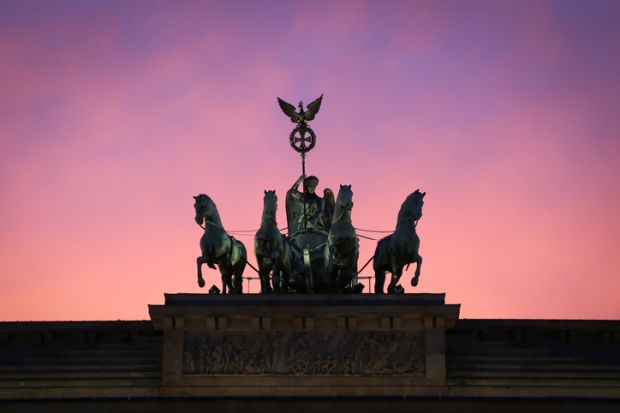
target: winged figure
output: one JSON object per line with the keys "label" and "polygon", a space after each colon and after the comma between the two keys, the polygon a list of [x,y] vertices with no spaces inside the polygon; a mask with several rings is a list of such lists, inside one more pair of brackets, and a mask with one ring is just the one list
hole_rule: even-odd
{"label": "winged figure", "polygon": [[283,112],[290,118],[292,122],[297,124],[304,125],[308,122],[314,119],[315,116],[319,111],[322,100],[323,95],[313,101],[307,105],[307,110],[304,111],[303,104],[302,100],[298,103],[299,111],[296,111],[295,107],[291,104],[285,101],[278,97],[278,103]]}

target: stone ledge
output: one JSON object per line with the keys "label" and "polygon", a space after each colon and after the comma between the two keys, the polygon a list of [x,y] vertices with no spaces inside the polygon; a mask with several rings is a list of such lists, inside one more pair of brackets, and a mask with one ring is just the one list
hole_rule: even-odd
{"label": "stone ledge", "polygon": [[379,305],[445,305],[445,293],[428,293],[392,295],[386,294],[382,295],[370,294],[281,294],[272,294],[217,295],[203,294],[178,293],[176,294],[164,294],[166,306],[185,306],[189,305],[208,306],[229,305],[242,306],[302,306],[306,305],[313,306],[323,305],[354,306],[362,305],[366,306]]}
{"label": "stone ledge", "polygon": [[445,294],[412,294],[373,296],[369,295],[246,295],[242,296],[197,294],[166,294],[165,305],[149,305],[149,311],[155,330],[276,330],[355,329],[397,330],[444,329],[453,327],[457,321],[461,306],[445,304]]}

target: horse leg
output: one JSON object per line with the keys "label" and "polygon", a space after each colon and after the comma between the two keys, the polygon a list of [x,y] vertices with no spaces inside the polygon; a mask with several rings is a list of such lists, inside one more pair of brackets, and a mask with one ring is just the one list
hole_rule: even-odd
{"label": "horse leg", "polygon": [[[266,272],[265,277],[265,293],[279,292],[280,288],[280,275],[279,271],[280,251],[276,250],[277,246],[273,245],[271,256],[271,262],[270,269]],[[269,275],[271,271],[272,275],[271,280]]]}
{"label": "horse leg", "polygon": [[333,277],[332,275],[331,282],[330,291],[334,293],[340,293],[346,286],[345,277],[346,279],[345,272],[345,267],[338,265],[332,265],[332,271]]}
{"label": "horse leg", "polygon": [[359,257],[359,253],[358,246],[356,243],[354,251],[352,255],[352,259],[346,268],[346,285],[350,287],[352,290],[356,291],[359,287],[359,283],[357,277],[357,264]]}
{"label": "horse leg", "polygon": [[388,287],[388,293],[399,294],[404,293],[404,288],[399,284],[399,281],[402,276],[403,269],[404,265],[400,264],[398,261],[398,257],[392,255],[391,260],[391,264],[392,272],[390,285]]}
{"label": "horse leg", "polygon": [[228,271],[225,269],[220,265],[220,269],[222,285],[222,290],[221,294],[226,295],[224,294],[228,294],[228,287],[230,286],[229,281]]}
{"label": "horse leg", "polygon": [[268,277],[268,284],[270,288],[270,292],[279,293],[281,292],[281,272],[275,264],[272,270],[271,281],[271,283]]}
{"label": "horse leg", "polygon": [[373,262],[373,266],[375,277],[375,284],[374,288],[375,290],[375,294],[383,294],[384,285],[385,281],[385,270],[383,269],[383,265],[380,261],[379,255],[375,251],[375,257]]}
{"label": "horse leg", "polygon": [[281,271],[279,261],[279,257],[277,261],[272,262],[272,268],[271,273],[272,271],[271,284],[269,278],[269,272],[267,275],[267,285],[270,289],[270,293],[271,292],[281,293]]}
{"label": "horse leg", "polygon": [[396,259],[392,253],[389,257],[390,261],[390,269],[391,275],[390,282],[387,289],[387,293],[396,293],[396,287],[400,278],[398,262],[397,264]]}
{"label": "horse leg", "polygon": [[264,262],[264,257],[261,255],[256,255],[256,259],[258,268],[258,274],[259,280],[261,287],[261,293],[265,292],[264,291],[264,286],[263,288],[264,282],[264,276],[266,264]]}
{"label": "horse leg", "polygon": [[201,271],[202,264],[207,261],[206,260],[203,256],[198,256],[196,262],[197,260],[197,279],[199,287],[202,288],[205,286],[205,282],[202,275],[202,269]]}
{"label": "horse leg", "polygon": [[259,267],[259,276],[261,287],[261,294],[267,294],[271,292],[271,290],[269,278],[269,274],[272,268],[272,264],[267,264],[263,262]]}
{"label": "horse leg", "polygon": [[358,273],[358,263],[359,253],[357,253],[354,258],[354,262],[350,269],[350,282],[352,287],[354,287],[359,284]]}
{"label": "horse leg", "polygon": [[415,274],[411,281],[411,285],[415,287],[418,283],[421,269],[422,261],[422,257],[418,254],[415,261],[416,263],[416,267]]}
{"label": "horse leg", "polygon": [[234,268],[228,267],[222,271],[222,281],[224,286],[229,290],[228,294],[237,294],[239,290],[239,286],[237,284],[237,280],[234,272]]}
{"label": "horse leg", "polygon": [[242,292],[242,277],[233,270],[229,276],[228,279],[231,292],[231,294],[241,294]]}
{"label": "horse leg", "polygon": [[365,287],[365,285],[359,282],[358,276],[358,272],[357,257],[356,258],[355,263],[350,269],[350,283],[352,292],[357,293],[362,293]]}
{"label": "horse leg", "polygon": [[385,271],[379,270],[375,270],[375,287],[374,285],[375,290],[375,294],[382,294],[385,292],[383,291],[385,280]]}
{"label": "horse leg", "polygon": [[237,264],[233,266],[232,271],[231,277],[232,279],[232,283],[234,287],[234,292],[239,294],[243,294],[243,273],[247,263],[247,253],[244,247],[241,256]]}
{"label": "horse leg", "polygon": [[342,266],[334,266],[334,270],[333,271],[334,275],[332,289],[333,292],[342,292],[340,291],[344,288],[343,281],[344,277],[343,276],[344,271]]}
{"label": "horse leg", "polygon": [[338,266],[338,276],[336,280],[336,288],[339,293],[348,287],[352,287],[352,282],[354,273],[353,270],[353,265],[347,265],[343,266]]}
{"label": "horse leg", "polygon": [[288,287],[289,279],[291,271],[291,255],[290,257],[291,251],[284,249],[281,255],[281,260],[278,266],[279,276],[279,285],[280,291],[285,293],[288,292]]}

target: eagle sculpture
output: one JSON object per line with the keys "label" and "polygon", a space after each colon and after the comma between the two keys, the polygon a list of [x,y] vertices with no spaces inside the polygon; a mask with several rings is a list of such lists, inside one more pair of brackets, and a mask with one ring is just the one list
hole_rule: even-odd
{"label": "eagle sculpture", "polygon": [[307,105],[307,110],[304,111],[302,101],[299,102],[299,111],[296,111],[295,107],[291,104],[277,97],[278,103],[283,112],[290,118],[292,122],[300,125],[304,125],[308,122],[314,119],[315,116],[319,111],[322,100],[323,95],[313,101]]}

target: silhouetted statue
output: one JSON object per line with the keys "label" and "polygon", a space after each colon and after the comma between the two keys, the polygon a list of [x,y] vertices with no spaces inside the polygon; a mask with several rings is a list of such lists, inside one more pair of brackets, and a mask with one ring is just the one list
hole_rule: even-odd
{"label": "silhouetted statue", "polygon": [[195,220],[201,227],[204,221],[204,233],[200,240],[201,254],[197,259],[197,269],[198,283],[201,288],[205,285],[201,268],[204,262],[211,268],[215,268],[215,265],[219,266],[222,282],[222,293],[227,294],[227,286],[231,293],[242,293],[242,276],[247,260],[247,254],[245,246],[239,241],[226,233],[215,205],[211,198],[204,194],[194,196]]}
{"label": "silhouetted statue", "polygon": [[[289,142],[292,148],[300,154],[303,172],[286,193],[286,213],[288,236],[281,235],[276,218],[278,199],[274,190],[265,190],[261,225],[254,237],[254,251],[257,261],[262,293],[280,292],[303,293],[330,293],[361,292],[364,286],[357,281],[357,267],[359,255],[359,239],[351,220],[351,213],[353,205],[351,185],[340,185],[337,198],[329,188],[325,188],[321,198],[316,192],[319,181],[316,176],[306,176],[305,160],[307,154],[316,145],[316,135],[308,125],[320,110],[323,94],[304,108],[303,102],[299,102],[298,109],[281,99],[277,99],[280,108],[296,125],[289,135]],[[423,258],[418,254],[420,240],[416,232],[416,225],[422,214],[424,193],[417,190],[408,196],[401,206],[395,231],[390,235],[379,240],[372,258],[375,275],[375,293],[383,293],[386,272],[392,273],[387,293],[403,293],[404,289],[399,283],[404,267],[416,262],[416,271],[410,283],[415,287],[418,283]],[[247,252],[242,243],[225,232],[215,205],[207,195],[202,194],[195,197],[196,222],[203,227],[204,233],[200,241],[202,254],[197,259],[198,284],[202,288],[205,284],[201,269],[204,262],[212,268],[219,267],[222,279],[222,293],[241,293],[243,272],[247,263]],[[214,286],[209,293],[218,294],[220,290]],[[303,191],[298,190],[303,182]]]}
{"label": "silhouetted statue", "polygon": [[254,244],[254,248],[259,270],[259,276],[261,283],[261,293],[268,293],[273,291],[270,285],[269,274],[273,272],[273,289],[276,292],[286,292],[287,290],[292,261],[292,254],[291,247],[288,241],[279,231],[276,218],[277,206],[277,197],[274,190],[264,191],[264,204],[260,228],[255,235]]}
{"label": "silhouetted statue", "polygon": [[[300,230],[315,228],[326,230],[323,224],[323,218],[324,204],[323,199],[316,194],[315,191],[319,181],[317,177],[313,176],[305,177],[305,175],[301,175],[287,192],[286,207],[288,229],[288,233],[292,234]],[[299,192],[298,187],[303,181],[304,192]]]}
{"label": "silhouetted statue", "polygon": [[301,100],[298,105],[299,109],[298,113],[293,105],[279,98],[277,98],[279,106],[286,115],[290,118],[293,123],[297,123],[299,125],[306,125],[306,123],[314,119],[320,108],[323,96],[323,95],[313,101],[307,106],[307,110],[304,110],[302,101]]}
{"label": "silhouetted statue", "polygon": [[416,266],[415,274],[411,282],[411,286],[417,286],[422,262],[422,258],[418,253],[420,241],[415,228],[422,214],[423,199],[426,193],[417,190],[408,196],[401,206],[398,216],[396,227],[394,233],[380,240],[377,245],[374,256],[375,288],[375,293],[382,294],[385,280],[385,271],[392,273],[390,284],[387,289],[387,293],[404,293],[404,288],[398,283],[402,275],[403,267],[415,262]]}
{"label": "silhouetted statue", "polygon": [[[344,292],[357,277],[357,265],[359,253],[359,244],[355,229],[352,224],[351,217],[351,211],[353,206],[351,185],[340,185],[331,227],[329,231],[327,242],[325,249],[325,270],[329,277],[332,285],[332,291],[337,292]],[[363,289],[363,285],[356,283],[352,291],[359,292]]]}

